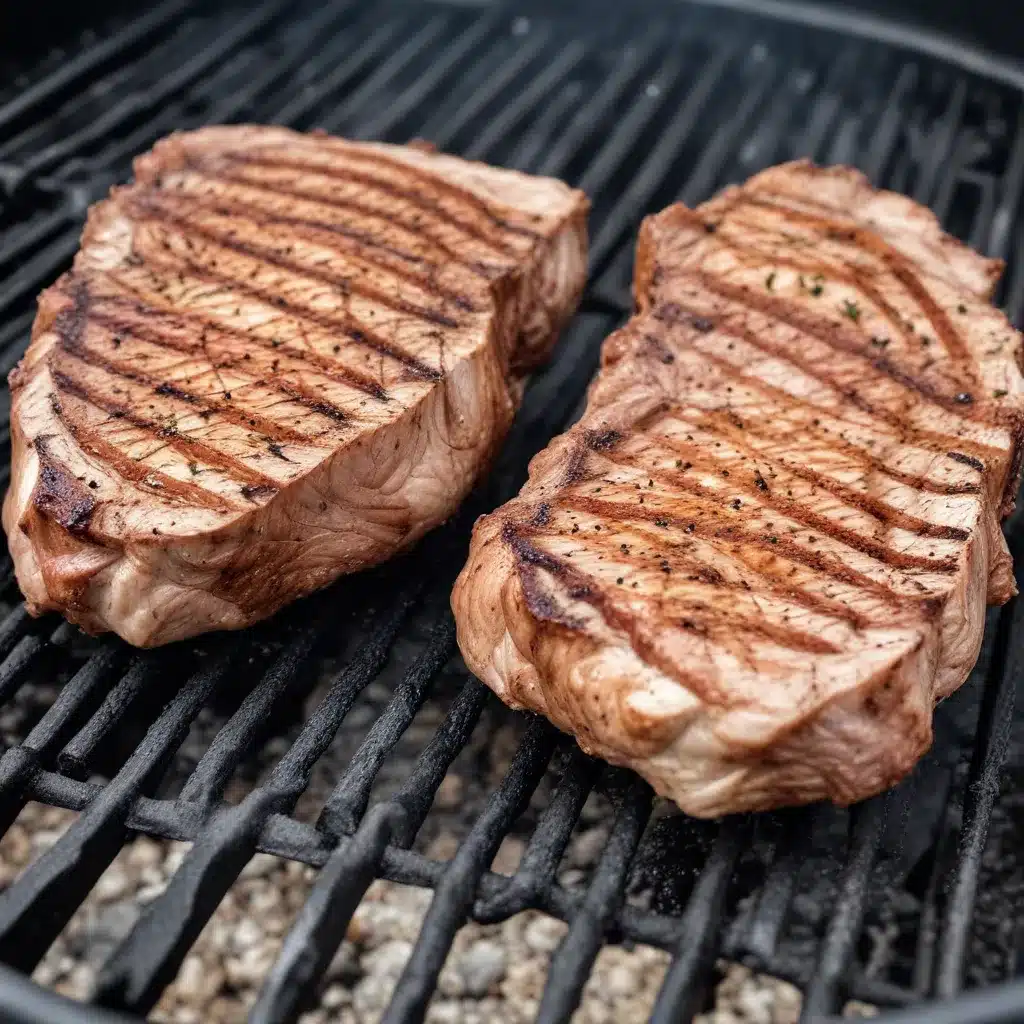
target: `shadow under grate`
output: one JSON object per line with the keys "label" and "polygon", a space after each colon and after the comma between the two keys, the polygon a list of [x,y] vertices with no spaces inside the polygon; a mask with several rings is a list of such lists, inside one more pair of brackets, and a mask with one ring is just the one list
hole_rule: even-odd
{"label": "shadow under grate", "polygon": [[[628,313],[632,236],[643,214],[678,198],[693,203],[771,163],[799,156],[857,164],[876,182],[928,203],[954,233],[1009,264],[1000,300],[1018,321],[1024,305],[1019,205],[1024,176],[1024,105],[1015,73],[992,63],[985,76],[877,39],[693,4],[645,4],[643,18],[611,8],[597,20],[580,1],[551,14],[528,2],[481,10],[432,3],[204,5],[168,0],[81,43],[65,61],[43,60],[13,88],[0,88],[0,367],[9,371],[26,345],[35,294],[70,262],[86,206],[130,173],[130,158],[167,131],[218,121],[260,120],[398,142],[420,135],[455,153],[570,179],[593,197],[591,289],[550,366],[535,377],[498,465],[456,518],[394,564],[339,584],[254,629],[149,653],[83,637],[54,618],[30,619],[19,602],[8,557],[0,565],[0,703],[18,711],[2,731],[0,832],[30,799],[82,811],[61,839],[0,895],[0,963],[29,974],[134,830],[194,842],[175,875],[104,964],[94,1004],[139,1015],[152,1009],[221,899],[257,850],[300,861],[321,869],[249,1019],[294,1021],[325,971],[363,894],[377,876],[436,889],[385,1021],[421,1020],[456,932],[466,920],[497,921],[534,907],[570,923],[554,957],[538,1020],[568,1021],[604,941],[640,941],[673,955],[652,1019],[675,1022],[700,1009],[721,955],[798,983],[807,1021],[838,1012],[848,997],[899,1008],[1013,976],[1017,940],[979,945],[979,929],[1014,920],[1018,897],[992,898],[1014,876],[986,842],[994,807],[999,841],[1012,847],[1014,791],[999,791],[1006,754],[1022,749],[1013,722],[1023,612],[1015,602],[993,615],[984,653],[970,684],[937,711],[935,750],[899,789],[848,812],[825,807],[706,824],[667,812],[636,777],[594,764],[540,720],[527,722],[503,780],[485,796],[451,861],[435,860],[415,846],[443,778],[497,702],[458,666],[447,596],[474,518],[519,489],[529,457],[576,414],[604,336]],[[610,829],[593,871],[582,884],[562,884],[558,868],[591,792],[609,800]],[[299,803],[348,716],[378,679],[390,680],[319,807]],[[47,1021],[84,1020],[78,1008],[1,971],[0,1013]],[[445,674],[446,713],[401,779],[382,790],[379,777]],[[996,1021],[1024,1011],[1024,991],[980,990],[949,1019]],[[503,839],[528,819],[524,857],[512,877],[488,870]],[[237,787],[261,742],[284,729],[289,741],[246,786]],[[7,482],[10,438],[5,406],[1,442]],[[911,1019],[936,1021],[944,1010],[926,1005]],[[965,975],[967,961],[984,947],[984,965]],[[28,698],[48,686],[53,702]]]}

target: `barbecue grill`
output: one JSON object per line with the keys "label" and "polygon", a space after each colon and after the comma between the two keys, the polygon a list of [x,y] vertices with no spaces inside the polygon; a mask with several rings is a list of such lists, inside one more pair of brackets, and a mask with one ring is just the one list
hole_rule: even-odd
{"label": "barbecue grill", "polygon": [[[520,747],[449,862],[431,858],[414,844],[448,769],[497,703],[457,662],[447,594],[465,553],[471,520],[518,490],[529,458],[576,415],[603,337],[628,315],[633,237],[641,216],[678,198],[692,204],[772,163],[799,156],[860,166],[874,182],[928,203],[952,232],[1009,264],[999,300],[1018,323],[1024,306],[1024,71],[1012,63],[871,17],[784,3],[610,3],[597,19],[588,3],[463,6],[424,2],[164,3],[106,17],[60,49],[0,60],[0,366],[6,375],[26,347],[36,294],[70,263],[86,208],[129,174],[130,158],[166,132],[203,123],[254,120],[399,142],[420,136],[463,156],[565,178],[593,197],[591,285],[550,366],[535,377],[500,460],[460,513],[399,561],[340,583],[249,631],[138,653],[111,639],[89,639],[55,617],[30,618],[20,603],[9,557],[0,562],[0,708],[41,683],[60,685],[56,698],[0,749],[0,834],[30,799],[81,812],[67,832],[0,895],[0,1019],[52,1023],[140,1019],[150,1011],[222,898],[257,850],[320,869],[249,1019],[260,1022],[294,1021],[314,995],[358,903],[375,877],[434,889],[435,895],[384,1020],[421,1021],[457,931],[467,920],[499,921],[532,907],[568,921],[541,1000],[538,1021],[569,1021],[604,942],[648,942],[673,957],[651,1017],[662,1024],[687,1019],[709,998],[717,960],[739,961],[800,986],[805,1021],[837,1015],[850,997],[887,1009],[895,1022],[1024,1020],[1024,982],[1016,982],[1024,892],[1016,859],[1021,745],[1012,712],[1023,667],[1024,608],[1016,601],[991,614],[981,661],[965,688],[937,710],[935,748],[902,786],[849,811],[821,807],[703,824],[659,807],[639,778],[592,762],[542,720],[524,722]],[[137,832],[194,842],[172,879],[106,961],[89,1007],[48,992],[27,978],[122,846]],[[315,815],[295,813],[314,769],[363,692],[383,671],[392,689]],[[592,789],[611,801],[612,827],[594,871],[579,885],[560,882],[559,865]],[[394,791],[382,795],[375,780],[411,723],[444,688],[448,712]],[[241,798],[228,799],[230,782],[254,751],[285,727],[292,742]],[[179,750],[205,707],[220,716],[197,761],[183,766]],[[514,827],[529,840],[514,876],[490,870],[497,848]],[[290,722],[317,677],[329,682],[309,719]],[[1024,574],[1024,546],[1010,522],[1011,547]],[[0,427],[6,461],[11,434]]]}

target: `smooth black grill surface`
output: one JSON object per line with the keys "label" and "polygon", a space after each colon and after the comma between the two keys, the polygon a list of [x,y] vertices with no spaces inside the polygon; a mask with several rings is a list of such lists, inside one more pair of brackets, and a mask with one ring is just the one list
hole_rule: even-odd
{"label": "smooth black grill surface", "polygon": [[[542,720],[528,722],[504,782],[489,796],[450,863],[435,862],[413,848],[442,778],[497,702],[451,661],[456,643],[446,600],[475,516],[516,492],[530,456],[572,418],[596,364],[599,342],[628,312],[633,236],[641,215],[678,198],[693,203],[771,163],[801,155],[860,166],[876,182],[930,204],[953,232],[1009,264],[1000,300],[1018,321],[1024,307],[1024,238],[1018,209],[1024,182],[1024,103],[1014,70],[991,65],[985,77],[875,39],[681,2],[623,14],[570,2],[551,15],[524,3],[487,10],[408,2],[214,6],[171,0],[110,24],[72,49],[0,80],[0,370],[6,373],[24,351],[37,292],[69,264],[86,207],[129,174],[131,157],[171,130],[217,121],[269,121],[397,142],[420,135],[455,153],[566,178],[592,195],[592,281],[584,306],[547,369],[536,377],[497,468],[455,519],[398,562],[339,584],[255,629],[148,653],[85,637],[55,617],[32,620],[20,606],[9,557],[0,561],[0,704],[36,680],[61,680],[59,696],[0,757],[0,832],[31,798],[82,812],[64,836],[0,896],[1,1018],[82,1021],[82,1009],[37,990],[17,973],[29,974],[133,830],[195,842],[176,875],[106,964],[94,999],[97,1006],[142,1016],[153,1006],[226,891],[257,849],[321,868],[250,1019],[261,1022],[294,1020],[325,970],[361,897],[375,876],[434,888],[437,893],[385,1020],[421,1020],[456,931],[469,917],[492,922],[537,907],[571,923],[553,962],[538,1019],[568,1021],[603,941],[638,940],[674,954],[652,1019],[667,1024],[701,1009],[718,957],[738,959],[803,986],[807,1021],[838,1012],[849,996],[895,1008],[1005,980],[1016,973],[1015,936],[991,930],[1024,910],[1020,891],[1005,891],[987,841],[992,816],[1012,834],[1004,763],[1022,747],[1012,720],[1024,632],[1019,603],[992,613],[986,647],[970,683],[937,711],[935,749],[902,787],[849,812],[823,807],[704,824],[655,808],[649,788],[632,775],[591,762]],[[386,665],[395,688],[315,815],[296,813],[311,776],[349,711]],[[607,795],[615,821],[606,847],[585,887],[563,888],[555,873],[593,787]],[[447,717],[391,794],[374,789],[380,768],[439,685],[449,700]],[[1006,1021],[1024,1016],[1024,988],[1007,988],[946,1009],[922,1007],[906,1020]],[[283,722],[294,740],[270,771],[238,801],[224,798],[249,756]],[[182,766],[176,752],[205,707],[222,721],[197,764]],[[488,870],[502,838],[519,827],[530,841],[514,878]],[[304,724],[293,720],[315,677],[329,674],[325,696]],[[0,444],[10,451],[5,412]]]}

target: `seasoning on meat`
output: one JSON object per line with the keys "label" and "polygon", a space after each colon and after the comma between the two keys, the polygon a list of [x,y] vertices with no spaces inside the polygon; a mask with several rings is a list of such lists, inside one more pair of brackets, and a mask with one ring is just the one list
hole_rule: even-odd
{"label": "seasoning on meat", "polygon": [[[829,798],[844,805],[882,790],[905,775],[930,744],[934,703],[963,684],[978,655],[987,603],[1004,603],[1015,591],[1011,561],[998,523],[1011,510],[1020,472],[1022,416],[1021,338],[989,300],[1000,267],[942,233],[932,213],[907,198],[876,190],[856,171],[794,163],[767,171],[692,212],[678,204],[647,220],[640,233],[634,286],[638,313],[604,343],[602,365],[581,421],[533,460],[529,482],[517,498],[477,524],[469,557],[452,597],[466,663],[508,703],[544,713],[589,751],[635,769],[690,814],[710,816]],[[616,442],[596,449],[587,438],[614,435]],[[531,519],[540,502],[547,508],[542,524]]]}
{"label": "seasoning on meat", "polygon": [[497,449],[517,408],[525,372],[543,360],[578,300],[586,272],[586,199],[560,182],[471,163],[415,146],[356,143],[274,127],[214,127],[169,137],[135,162],[136,179],[91,209],[73,270],[42,294],[29,352],[11,376],[13,471],[3,519],[21,588],[33,613],[57,609],[90,631],[114,630],[134,644],[151,646],[209,630],[242,627],[340,576],[385,559],[449,516]]}

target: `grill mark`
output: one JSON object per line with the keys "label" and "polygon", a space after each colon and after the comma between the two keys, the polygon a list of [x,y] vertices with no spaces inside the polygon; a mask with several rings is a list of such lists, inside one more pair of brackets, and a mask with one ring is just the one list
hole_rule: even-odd
{"label": "grill mark", "polygon": [[[148,220],[171,225],[185,237],[197,236],[211,243],[255,261],[273,266],[299,276],[309,278],[336,288],[346,297],[353,293],[393,310],[438,326],[456,329],[462,326],[459,321],[441,312],[391,296],[373,287],[320,267],[284,258],[272,250],[235,237],[224,235],[215,230],[168,210],[148,196],[142,196],[136,193],[127,205],[135,211],[145,211],[140,220]],[[223,213],[216,211],[217,215],[233,216],[229,206]]]}
{"label": "grill mark", "polygon": [[[742,439],[742,433],[731,424],[725,412],[711,413],[700,413],[702,426],[718,436],[727,438],[731,444],[755,459],[774,460],[787,472],[829,492],[833,496],[867,514],[883,525],[896,527],[926,538],[967,541],[971,533],[960,528],[931,522],[895,507],[871,495],[849,487],[828,474],[755,449]],[[744,421],[744,431],[771,440],[770,435]]]}
{"label": "grill mark", "polygon": [[750,192],[741,192],[739,202],[775,211],[783,211],[786,217],[812,227],[832,241],[848,242],[856,249],[879,257],[887,268],[913,297],[950,355],[971,367],[972,362],[969,349],[946,314],[934,299],[914,270],[906,256],[875,232],[855,225],[843,225],[824,215],[815,215],[788,205],[783,196],[772,195],[773,201],[767,201]]}
{"label": "grill mark", "polygon": [[[977,485],[968,483],[944,484],[931,480],[923,475],[910,474],[889,465],[870,452],[840,437],[808,422],[800,422],[799,429],[802,433],[815,437],[826,446],[848,456],[864,469],[871,469],[918,490],[945,496],[980,493]],[[695,345],[694,350],[731,379],[783,404],[834,419],[841,419],[835,411],[790,394],[755,375],[744,371],[712,351]],[[770,440],[770,424],[762,424],[758,417],[744,420],[745,429]],[[898,443],[906,445],[904,438],[894,438]],[[929,445],[921,445],[927,450],[935,450]]]}
{"label": "grill mark", "polygon": [[[559,608],[544,591],[536,577],[537,568],[547,569],[566,591],[570,599],[582,600],[598,611],[609,625],[626,633],[633,650],[647,662],[681,683],[704,700],[710,700],[721,690],[713,681],[687,672],[675,661],[665,656],[655,637],[651,637],[646,619],[638,617],[611,596],[606,588],[592,576],[548,552],[540,551],[523,536],[516,524],[507,521],[503,524],[502,539],[513,553],[524,594],[531,612],[538,618],[554,622],[579,632],[585,625]],[[722,626],[728,630],[731,624],[723,621]],[[659,615],[651,618],[657,622],[663,617]]]}
{"label": "grill mark", "polygon": [[531,239],[539,239],[543,237],[541,232],[516,223],[496,214],[489,204],[470,190],[457,185],[442,176],[436,175],[417,166],[393,157],[386,153],[375,151],[371,154],[347,144],[345,140],[335,140],[356,163],[385,163],[402,173],[406,174],[429,186],[433,186],[476,209],[485,216],[501,230]]}
{"label": "grill mark", "polygon": [[538,580],[538,568],[551,573],[559,583],[566,587],[571,598],[585,601],[593,607],[610,623],[626,633],[634,650],[647,661],[671,677],[681,681],[693,692],[699,695],[709,695],[711,688],[708,681],[690,675],[664,657],[658,645],[650,643],[642,634],[636,617],[622,612],[611,602],[601,586],[593,578],[547,552],[540,551],[524,537],[516,524],[506,520],[502,528],[502,540],[512,550],[527,606],[536,618],[556,623],[574,631],[582,631],[585,624],[558,607]]}
{"label": "grill mark", "polygon": [[[282,311],[296,320],[307,322],[328,331],[343,331],[351,340],[381,355],[392,359],[402,365],[416,379],[434,382],[442,380],[444,375],[401,348],[378,336],[349,314],[341,321],[328,314],[295,304],[267,289],[252,286],[229,275],[197,264],[190,260],[182,259],[182,265],[192,277],[241,293]],[[149,262],[154,266],[163,266],[159,261],[151,258]],[[166,268],[173,272],[177,267]]]}
{"label": "grill mark", "polygon": [[[722,556],[744,566],[744,570],[756,576],[757,587],[803,608],[845,623],[853,629],[867,629],[874,624],[873,620],[840,602],[803,589],[762,572],[740,554],[729,551]],[[651,544],[672,551],[672,565],[693,575],[687,577],[687,583],[698,583],[711,588],[744,593],[748,588],[725,579],[719,572],[696,558],[689,555],[689,547],[667,536],[661,531],[656,532],[634,524],[633,532]],[[606,534],[586,533],[586,549],[593,549],[634,567],[649,569],[649,566],[641,566],[641,557],[632,550],[624,556],[616,540]]]}
{"label": "grill mark", "polygon": [[[189,505],[229,513],[238,507],[222,496],[196,485],[135,462],[114,445],[102,438],[97,431],[73,420],[66,412],[56,393],[51,393],[51,409],[82,450],[94,456],[127,483],[149,496],[157,494],[163,497],[178,499]],[[148,478],[156,479],[160,484],[159,490],[145,487],[143,482]]]}
{"label": "grill mark", "polygon": [[[105,278],[136,297],[135,302],[120,295],[104,295],[96,300],[115,305],[147,319],[166,318],[180,327],[181,321],[195,323],[202,330],[211,330],[238,340],[249,347],[256,347],[277,355],[284,354],[314,367],[316,372],[336,383],[349,386],[383,402],[391,400],[389,394],[377,381],[355,369],[342,365],[312,350],[297,348],[288,342],[276,347],[271,340],[228,324],[195,310],[177,307],[157,299],[150,293],[124,280],[119,274],[108,273]],[[192,353],[201,352],[201,348],[184,348],[180,351]],[[233,359],[232,366],[245,360]],[[139,327],[138,323],[133,320],[133,331]]]}
{"label": "grill mark", "polygon": [[246,483],[267,486],[278,490],[279,486],[274,480],[246,466],[232,456],[186,435],[168,431],[161,425],[138,414],[129,407],[94,392],[51,363],[49,367],[51,377],[58,391],[70,394],[117,419],[121,419],[188,457],[198,457],[204,462],[220,470],[227,476]]}
{"label": "grill mark", "polygon": [[[918,569],[940,573],[956,572],[960,561],[954,556],[938,560],[900,552],[872,538],[865,537],[779,493],[775,487],[759,486],[754,477],[750,483],[737,470],[729,478],[729,485],[755,499],[760,506],[771,509],[817,533],[822,534],[886,565],[906,569]],[[618,458],[606,453],[609,462],[641,472],[653,479],[724,507],[729,499],[723,494],[687,478],[685,474],[638,464],[637,456],[623,454]],[[670,451],[690,457],[695,465],[713,473],[717,468],[714,460],[708,458],[697,444],[676,443],[673,438],[658,435],[657,442]]]}
{"label": "grill mark", "polygon": [[60,460],[51,455],[48,443],[49,435],[39,435],[32,443],[36,451],[39,465],[39,475],[31,495],[31,503],[38,512],[55,523],[74,536],[89,536],[92,517],[98,504],[91,494]]}
{"label": "grill mark", "polygon": [[[910,346],[912,335],[907,331],[902,315],[866,277],[878,277],[877,271],[844,267],[822,259],[818,262],[800,260],[773,252],[743,241],[730,232],[723,232],[720,227],[715,236],[716,243],[739,254],[745,254],[763,262],[810,274],[825,271],[830,279],[854,288],[880,310],[899,336]],[[898,276],[894,274],[920,310],[932,325],[938,337],[943,337],[935,318],[941,316],[952,331],[952,326],[930,295],[915,279],[916,290]],[[966,367],[953,365],[954,369],[968,369],[967,383],[952,377],[960,390],[976,386],[977,380],[968,363]],[[946,346],[947,352],[953,360],[962,358]],[[757,230],[769,230],[755,222],[751,226]]]}
{"label": "grill mark", "polygon": [[[979,452],[1004,452],[998,446],[922,429],[911,425],[895,411],[884,405],[878,405],[865,398],[861,392],[838,383],[825,368],[809,362],[785,346],[775,344],[768,339],[735,322],[735,313],[718,316],[717,327],[720,333],[743,341],[765,354],[790,363],[858,409],[891,425],[903,435],[909,434],[918,446],[943,454],[952,444]],[[871,361],[869,354],[860,352],[865,361]],[[743,298],[733,300],[749,306]],[[798,330],[804,331],[798,324],[789,323]],[[797,402],[795,398],[787,395],[787,400]],[[732,296],[720,293],[723,297],[731,300]],[[828,340],[819,338],[832,347]],[[709,290],[716,290],[709,283]],[[965,407],[958,406],[959,412]]]}
{"label": "grill mark", "polygon": [[[380,219],[422,239],[437,250],[445,259],[466,269],[478,277],[488,280],[503,268],[481,264],[480,261],[466,258],[430,231],[418,216],[411,221],[403,220],[384,208],[337,196],[324,196],[278,182],[250,178],[234,169],[195,165],[190,169],[200,176],[211,180],[238,183],[257,189],[344,211],[354,212]],[[421,258],[376,241],[368,236],[368,244],[394,251],[396,255],[418,262]]]}
{"label": "grill mark", "polygon": [[[309,444],[315,440],[310,435],[297,431],[255,412],[248,412],[232,406],[211,403],[205,398],[174,383],[131,368],[120,362],[111,360],[82,344],[72,348],[62,340],[62,348],[88,364],[152,389],[157,394],[176,398],[250,433],[256,431],[277,441]],[[196,351],[185,345],[177,345],[165,339],[154,330],[104,315],[94,310],[91,316],[92,321],[113,333],[123,331],[164,349],[195,356]],[[339,422],[348,422],[343,410],[334,408],[317,397],[308,397],[292,393],[283,383],[269,385],[272,390],[288,395],[304,406],[311,408],[316,404],[323,405],[323,409],[315,409]]]}
{"label": "grill mark", "polygon": [[962,404],[955,396],[943,394],[926,382],[918,379],[883,356],[874,356],[863,348],[860,335],[819,315],[795,308],[785,301],[758,293],[752,288],[734,285],[703,270],[683,270],[683,275],[698,280],[702,286],[715,294],[786,324],[821,341],[834,350],[846,353],[863,360],[900,386],[915,393],[930,402],[967,419],[973,419],[992,424],[985,419],[982,408],[975,404]]}
{"label": "grill mark", "polygon": [[[914,600],[896,592],[845,564],[834,556],[808,550],[780,536],[774,545],[764,536],[735,526],[708,528],[702,523],[694,522],[694,534],[710,541],[744,543],[803,565],[841,583],[870,592],[894,608],[902,609]],[[644,521],[667,520],[670,526],[682,528],[690,525],[690,520],[684,520],[660,510],[647,509],[634,503],[608,501],[575,494],[559,496],[559,504],[563,507],[575,509],[613,521]],[[719,514],[721,510],[715,502],[711,512]]]}
{"label": "grill mark", "polygon": [[[353,246],[334,250],[342,254],[355,254],[357,258],[376,268],[384,270],[449,300],[464,311],[477,312],[478,308],[467,295],[438,282],[431,272],[417,272],[374,257],[370,251],[376,250],[418,267],[426,266],[435,271],[438,265],[423,257],[377,239],[370,234],[333,221],[321,221],[278,213],[246,200],[235,193],[214,193],[209,195],[184,191],[178,194],[207,208],[217,203],[229,204],[233,216],[242,216],[254,222],[278,224],[297,229],[306,229],[315,236],[320,232],[348,240]],[[425,240],[445,259],[470,271],[476,276],[489,279],[474,262],[463,260],[458,253],[427,235],[420,225],[407,224],[382,211],[358,203],[341,200],[330,201],[275,183],[263,183],[249,179],[241,175],[204,169],[195,171],[197,177],[226,185],[236,184],[273,198],[283,196],[322,206],[353,210],[381,219]],[[318,244],[327,245],[324,241],[318,239]]]}
{"label": "grill mark", "polygon": [[962,453],[958,451],[951,450],[946,453],[948,457],[959,463],[981,472],[985,472],[985,465],[978,459],[970,455]]}
{"label": "grill mark", "polygon": [[[534,240],[544,237],[536,230],[507,219],[497,214],[487,202],[470,190],[454,183],[439,174],[435,174],[416,165],[396,158],[379,150],[368,152],[337,138],[331,140],[347,159],[364,167],[368,164],[372,172],[375,166],[383,164],[428,188],[433,188],[450,196],[483,216],[498,230]],[[353,172],[348,168],[341,168],[331,176],[351,176]]]}
{"label": "grill mark", "polygon": [[[364,185],[406,202],[430,214],[482,243],[492,250],[507,256],[516,256],[518,251],[512,244],[496,235],[493,228],[489,229],[446,210],[430,197],[416,191],[414,185],[403,186],[363,171],[323,165],[312,165],[296,159],[286,159],[246,154],[227,154],[228,159],[248,165],[315,175]],[[446,191],[439,179],[428,175],[427,181],[420,183],[442,191]],[[451,186],[456,195],[465,194],[460,190]],[[493,215],[488,212],[487,217],[493,221]],[[401,170],[406,171],[406,166],[402,165]]]}

